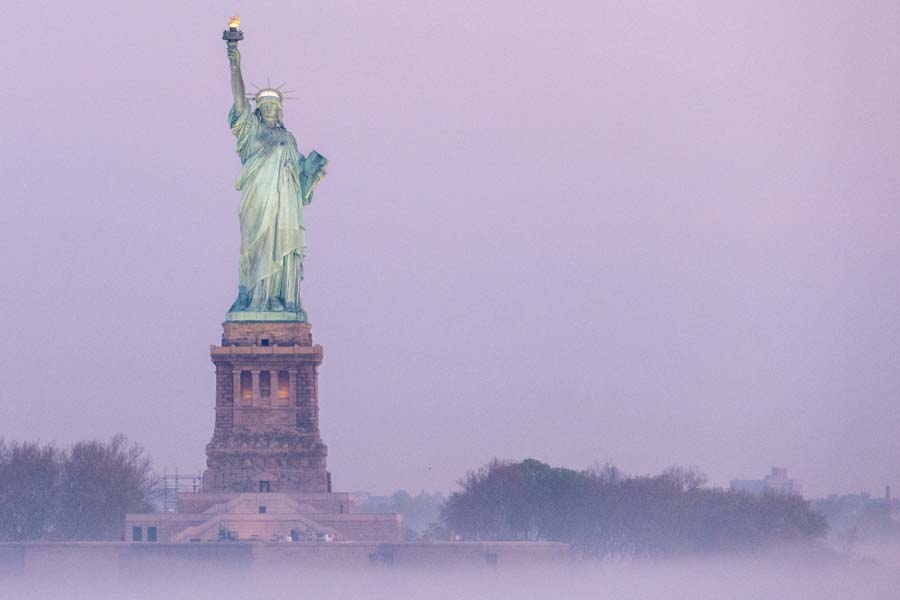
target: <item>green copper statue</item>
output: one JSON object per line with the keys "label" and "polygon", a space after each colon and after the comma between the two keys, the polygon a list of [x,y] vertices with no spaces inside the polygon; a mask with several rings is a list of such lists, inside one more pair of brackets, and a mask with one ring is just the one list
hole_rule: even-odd
{"label": "green copper statue", "polygon": [[303,263],[306,247],[303,207],[311,202],[315,185],[326,175],[326,159],[313,150],[307,158],[299,152],[294,136],[284,127],[282,108],[283,95],[280,90],[269,87],[259,90],[255,95],[256,109],[252,110],[247,99],[240,64],[241,57],[235,41],[227,43],[234,103],[229,113],[229,124],[237,140],[237,148],[242,164],[235,188],[243,193],[239,213],[241,232],[241,250],[239,270],[239,293],[227,316],[228,321],[307,321],[307,316],[302,307],[299,287],[303,277]]}

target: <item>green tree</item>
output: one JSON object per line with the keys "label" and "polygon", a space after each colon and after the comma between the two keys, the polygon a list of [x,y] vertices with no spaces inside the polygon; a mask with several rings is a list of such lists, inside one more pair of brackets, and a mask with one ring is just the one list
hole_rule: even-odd
{"label": "green tree", "polygon": [[30,442],[6,444],[0,439],[0,541],[27,541],[41,539],[52,532],[58,513],[58,491],[61,478],[61,452],[53,445],[40,445]]}
{"label": "green tree", "polygon": [[56,531],[57,536],[64,539],[95,540],[120,539],[123,529],[124,517],[127,512],[149,512],[153,510],[150,500],[157,487],[158,480],[152,471],[151,460],[145,456],[140,445],[129,442],[126,436],[118,434],[108,442],[88,441],[75,443],[65,456],[63,463],[63,474],[60,491],[60,507]]}
{"label": "green tree", "polygon": [[459,482],[461,489],[450,496],[441,511],[442,524],[451,533],[478,540],[551,540],[568,542],[584,555],[611,557],[656,556],[743,550],[777,542],[810,540],[823,536],[827,529],[826,519],[799,496],[769,493],[761,496],[704,487],[705,477],[695,470],[673,467],[656,476],[626,477],[610,465],[579,471],[554,467],[533,459],[520,462],[493,461],[480,469],[470,472]]}
{"label": "green tree", "polygon": [[478,470],[469,472],[459,483],[463,490],[451,494],[441,511],[441,518],[450,530],[476,539],[493,540],[503,539],[520,540],[535,540],[546,539],[565,527],[558,509],[577,503],[587,483],[586,474],[567,469],[554,468],[533,458],[517,463],[495,460]]}
{"label": "green tree", "polygon": [[156,477],[152,474],[150,461],[138,445],[129,443],[126,436],[119,434],[106,443],[93,441],[75,443],[67,452],[50,445],[41,446],[32,442],[0,442],[0,541],[26,541],[44,539],[97,540],[121,539],[125,512],[144,512],[152,510],[150,500],[156,489]]}

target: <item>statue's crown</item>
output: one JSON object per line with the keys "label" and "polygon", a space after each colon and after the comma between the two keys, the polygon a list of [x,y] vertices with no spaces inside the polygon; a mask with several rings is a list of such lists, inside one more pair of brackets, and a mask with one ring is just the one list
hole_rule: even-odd
{"label": "statue's crown", "polygon": [[275,101],[279,104],[282,104],[283,96],[279,90],[275,88],[262,88],[256,94],[255,99],[258,105],[262,101]]}

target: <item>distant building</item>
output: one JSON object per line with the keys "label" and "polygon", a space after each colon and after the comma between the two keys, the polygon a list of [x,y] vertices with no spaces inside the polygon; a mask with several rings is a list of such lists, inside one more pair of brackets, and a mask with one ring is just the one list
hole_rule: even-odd
{"label": "distant building", "polygon": [[802,495],[802,485],[800,481],[788,478],[787,469],[780,467],[773,467],[771,473],[758,480],[732,480],[730,483],[730,489],[734,491],[745,491],[759,495],[767,491],[787,494]]}

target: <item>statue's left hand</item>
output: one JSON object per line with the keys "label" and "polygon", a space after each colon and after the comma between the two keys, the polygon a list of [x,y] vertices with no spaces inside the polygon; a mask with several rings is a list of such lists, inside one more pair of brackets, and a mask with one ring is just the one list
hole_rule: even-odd
{"label": "statue's left hand", "polygon": [[325,167],[320,168],[315,175],[313,180],[314,184],[318,184],[327,174],[327,168]]}

